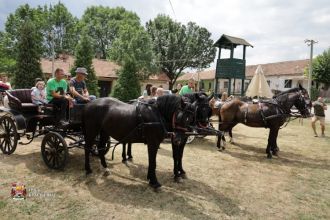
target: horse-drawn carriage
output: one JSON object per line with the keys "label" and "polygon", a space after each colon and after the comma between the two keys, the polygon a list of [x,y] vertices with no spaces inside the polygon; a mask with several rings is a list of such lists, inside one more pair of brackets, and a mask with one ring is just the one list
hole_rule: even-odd
{"label": "horse-drawn carriage", "polygon": [[[46,165],[52,169],[63,169],[67,163],[68,157],[68,150],[75,147],[85,149],[85,140],[82,130],[81,115],[85,105],[74,105],[68,112],[69,125],[64,127],[58,126],[55,115],[56,107],[49,104],[40,107],[32,103],[30,89],[18,89],[16,90],[9,90],[5,92],[8,97],[9,103],[9,108],[0,107],[0,148],[3,153],[9,155],[14,153],[18,144],[25,145],[30,144],[36,137],[42,137],[41,148],[42,157]],[[185,133],[187,136],[208,135],[216,135],[220,133],[213,129],[203,128],[197,128]],[[120,142],[108,140],[105,149],[107,153],[111,147],[115,146]],[[97,142],[98,144],[98,136],[95,143],[90,151],[94,155],[98,155]]]}
{"label": "horse-drawn carriage", "polygon": [[[68,150],[75,147],[84,148],[84,137],[81,128],[81,113],[84,105],[74,105],[74,107],[69,110],[69,125],[64,127],[56,126],[57,122],[54,112],[56,107],[48,104],[40,107],[32,103],[30,89],[19,89],[15,90],[6,91],[9,102],[9,108],[0,107],[0,148],[3,153],[9,155],[14,153],[18,144],[25,145],[29,144],[36,138],[42,136],[41,151],[42,157],[45,163],[49,168],[56,169],[63,169],[67,162],[68,158]],[[90,153],[97,155],[98,153],[95,145]],[[110,142],[108,142],[106,146],[106,151],[108,151],[110,147]],[[26,142],[19,141],[25,136]]]}

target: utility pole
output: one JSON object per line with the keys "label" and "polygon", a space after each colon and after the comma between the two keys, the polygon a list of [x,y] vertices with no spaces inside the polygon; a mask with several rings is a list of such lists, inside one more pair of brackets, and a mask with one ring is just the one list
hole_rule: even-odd
{"label": "utility pole", "polygon": [[313,68],[312,66],[313,56],[313,47],[315,43],[317,43],[319,42],[312,39],[311,40],[307,39],[306,38],[305,43],[307,43],[307,45],[311,47],[310,54],[309,72],[308,79],[308,88],[307,88],[310,98],[311,96],[311,84]]}
{"label": "utility pole", "polygon": [[54,36],[53,29],[50,34],[51,40],[52,57],[52,75],[53,79],[55,77],[54,68],[55,57],[54,44]]}

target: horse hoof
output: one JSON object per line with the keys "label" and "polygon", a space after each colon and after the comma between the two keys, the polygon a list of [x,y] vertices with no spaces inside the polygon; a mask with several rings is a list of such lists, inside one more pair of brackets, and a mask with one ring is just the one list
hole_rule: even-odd
{"label": "horse hoof", "polygon": [[181,176],[175,176],[174,178],[174,182],[178,183],[182,183],[183,181]]}
{"label": "horse hoof", "polygon": [[156,191],[160,189],[161,185],[161,184],[157,182],[155,183],[153,183],[149,182],[149,185]]}
{"label": "horse hoof", "polygon": [[133,161],[133,157],[128,157],[127,160],[129,161]]}
{"label": "horse hoof", "polygon": [[186,173],[182,173],[181,175],[180,173],[180,177],[183,179],[187,179],[187,177]]}
{"label": "horse hoof", "polygon": [[123,158],[122,163],[126,164],[127,160],[125,158],[124,160]]}
{"label": "horse hoof", "polygon": [[92,174],[92,170],[90,169],[88,170],[86,170],[86,176],[90,176],[88,175]]}
{"label": "horse hoof", "polygon": [[107,167],[104,172],[103,176],[109,176],[111,174],[109,169]]}
{"label": "horse hoof", "polygon": [[272,153],[274,155],[272,156],[277,156],[278,157],[279,156],[277,151]]}
{"label": "horse hoof", "polygon": [[272,159],[272,154],[267,154],[267,158],[270,159]]}

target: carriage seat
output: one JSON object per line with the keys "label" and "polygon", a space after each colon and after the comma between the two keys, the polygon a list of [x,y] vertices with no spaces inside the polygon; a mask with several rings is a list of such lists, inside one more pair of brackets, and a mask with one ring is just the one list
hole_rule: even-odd
{"label": "carriage seat", "polygon": [[33,90],[29,89],[18,89],[14,90],[7,90],[6,93],[8,98],[9,104],[8,104],[10,108],[21,112],[38,112],[38,106],[32,103],[31,92]]}

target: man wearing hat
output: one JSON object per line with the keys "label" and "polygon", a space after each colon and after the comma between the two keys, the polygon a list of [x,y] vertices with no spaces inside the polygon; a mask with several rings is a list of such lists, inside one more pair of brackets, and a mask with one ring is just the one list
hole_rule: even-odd
{"label": "man wearing hat", "polygon": [[80,67],[79,67],[75,70],[76,74],[76,77],[73,77],[70,81],[70,91],[72,96],[73,96],[76,103],[81,104],[87,103],[97,98],[91,94],[90,96],[86,86],[85,79],[88,74],[86,68]]}

